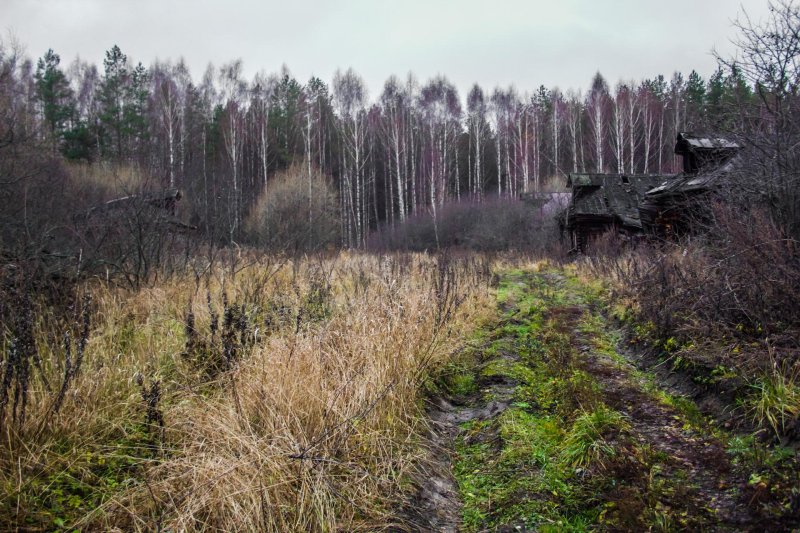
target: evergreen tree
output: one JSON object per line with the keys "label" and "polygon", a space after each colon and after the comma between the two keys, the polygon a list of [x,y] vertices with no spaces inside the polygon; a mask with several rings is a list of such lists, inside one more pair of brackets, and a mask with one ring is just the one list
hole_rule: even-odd
{"label": "evergreen tree", "polygon": [[99,89],[100,115],[100,122],[103,130],[101,134],[101,148],[106,156],[113,150],[117,158],[123,158],[125,147],[125,96],[130,74],[128,70],[127,58],[116,44],[106,54],[104,61],[104,73]]}
{"label": "evergreen tree", "polygon": [[713,129],[719,128],[724,121],[723,117],[725,113],[724,103],[725,91],[725,75],[722,68],[719,66],[709,79],[706,91],[705,106],[705,123]]}
{"label": "evergreen tree", "polygon": [[693,69],[688,78],[685,91],[686,97],[686,127],[691,130],[699,127],[703,120],[705,106],[706,92],[706,85],[704,79]]}
{"label": "evergreen tree", "polygon": [[301,84],[285,69],[273,96],[272,111],[270,117],[270,123],[276,134],[276,149],[278,159],[277,163],[279,167],[285,168],[294,160],[294,156],[302,154],[302,143],[301,134],[298,122],[300,114],[299,103],[303,89]]}
{"label": "evergreen tree", "polygon": [[53,143],[53,151],[56,151],[69,125],[69,121],[74,117],[75,107],[73,92],[65,75],[59,66],[61,57],[50,48],[38,61],[35,75],[37,94],[41,104],[43,116]]}
{"label": "evergreen tree", "polygon": [[741,117],[738,111],[751,103],[754,97],[753,91],[736,63],[731,63],[726,72],[721,64],[709,80],[707,94],[707,123],[713,130],[728,131],[733,131],[740,126]]}
{"label": "evergreen tree", "polygon": [[124,134],[130,144],[130,150],[134,153],[141,154],[145,148],[148,135],[148,124],[145,116],[146,112],[149,93],[149,74],[147,69],[139,62],[131,73],[127,84],[124,89],[123,118]]}

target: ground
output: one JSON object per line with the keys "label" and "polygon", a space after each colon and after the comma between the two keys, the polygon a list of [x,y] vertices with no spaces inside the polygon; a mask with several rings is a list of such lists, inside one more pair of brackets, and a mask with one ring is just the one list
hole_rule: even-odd
{"label": "ground", "polygon": [[691,400],[670,390],[657,372],[645,372],[636,365],[642,360],[623,343],[623,332],[605,316],[601,286],[579,280],[574,270],[540,266],[503,273],[497,290],[498,312],[496,319],[486,325],[440,379],[430,402],[431,438],[427,475],[420,482],[420,491],[409,520],[416,530],[460,531],[707,530],[717,531],[788,530],[797,527],[795,510],[769,504],[776,484],[768,485],[759,474],[768,468],[751,460],[753,442],[744,437],[728,434],[716,421],[702,413]]}

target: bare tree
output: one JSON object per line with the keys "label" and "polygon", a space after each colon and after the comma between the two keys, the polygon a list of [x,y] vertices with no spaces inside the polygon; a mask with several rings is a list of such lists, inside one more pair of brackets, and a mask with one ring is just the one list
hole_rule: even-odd
{"label": "bare tree", "polygon": [[[406,150],[406,137],[404,133],[407,123],[408,112],[406,108],[410,103],[407,94],[396,77],[392,76],[386,82],[381,98],[381,102],[385,119],[383,123],[384,137],[388,144],[391,155],[392,163],[391,167],[395,178],[394,185],[391,179],[387,180],[391,191],[395,184],[400,222],[404,222],[407,214],[405,196],[405,178],[402,165]],[[394,198],[390,196],[390,212],[394,213]]]}
{"label": "bare tree", "polygon": [[628,155],[629,160],[628,167],[629,172],[636,173],[636,159],[637,149],[640,142],[639,127],[641,115],[641,107],[633,88],[633,84],[626,85],[625,98],[621,101],[624,110],[625,128],[627,137]]}
{"label": "bare tree", "polygon": [[604,155],[605,147],[605,139],[607,135],[607,110],[609,98],[608,91],[608,87],[605,80],[598,72],[593,79],[591,89],[587,96],[586,106],[588,122],[592,140],[591,145],[594,162],[595,172],[605,172],[605,167]]}
{"label": "bare tree", "polygon": [[181,130],[184,102],[184,95],[180,90],[173,76],[171,65],[165,64],[157,64],[151,69],[152,97],[151,106],[155,114],[155,123],[159,126],[158,131],[162,133],[167,153],[167,183],[170,188],[176,187],[176,171],[177,163],[180,158],[178,152],[181,135]]}
{"label": "bare tree", "polygon": [[469,177],[468,181],[471,194],[480,201],[484,187],[483,162],[483,156],[485,149],[485,138],[489,131],[486,115],[487,109],[486,99],[482,89],[475,83],[467,96],[469,146],[468,159],[470,163]]}
{"label": "bare tree", "polygon": [[550,91],[551,109],[551,126],[552,148],[552,157],[554,169],[554,176],[561,176],[560,158],[561,150],[561,138],[560,133],[563,126],[564,117],[566,114],[566,105],[562,93],[557,87]]}
{"label": "bare tree", "polygon": [[579,168],[579,157],[578,148],[580,147],[582,153],[583,146],[581,124],[583,113],[583,106],[580,92],[568,92],[568,99],[567,107],[568,117],[568,128],[571,144],[572,172],[578,173],[579,169],[583,170],[583,158],[581,157],[581,164]]}
{"label": "bare tree", "polygon": [[740,140],[748,149],[745,165],[737,176],[737,188],[748,198],[763,203],[789,235],[800,238],[800,123],[797,119],[800,114],[800,6],[789,0],[770,2],[770,14],[766,21],[756,23],[745,12],[735,24],[740,34],[734,42],[738,50],[738,57],[732,58],[717,57],[721,64],[740,76],[755,88],[756,100],[747,100],[745,91],[737,91],[736,111],[739,116],[736,122],[743,126]]}
{"label": "bare tree", "polygon": [[351,69],[344,72],[336,71],[333,80],[333,93],[339,115],[343,146],[342,155],[342,210],[345,229],[343,237],[347,246],[360,246],[364,243],[366,226],[365,222],[366,214],[364,180],[366,128],[366,105],[367,97],[366,88],[362,78]]}
{"label": "bare tree", "polygon": [[266,189],[269,171],[269,122],[272,100],[277,82],[277,76],[269,76],[263,73],[256,74],[251,87],[251,108],[255,129],[258,156],[260,164],[260,174],[262,185]]}
{"label": "bare tree", "polygon": [[508,171],[504,170],[503,159],[508,150],[509,110],[511,103],[511,94],[497,87],[492,94],[490,107],[495,136],[496,150],[497,190],[498,197],[502,196],[504,176],[507,184],[506,189],[507,194],[510,194],[508,183],[509,178]]}
{"label": "bare tree", "polygon": [[[669,99],[668,106],[670,110],[671,126],[671,137],[665,140],[669,144],[676,139],[679,132],[685,130],[686,118],[686,85],[683,77],[681,73],[675,72],[670,83],[669,92]],[[680,168],[680,164],[677,154],[673,154],[671,169],[673,172]]]}
{"label": "bare tree", "polygon": [[647,82],[643,82],[640,86],[637,93],[637,98],[638,104],[641,110],[642,132],[642,142],[644,150],[642,155],[643,159],[643,163],[642,167],[644,173],[649,173],[653,144],[653,140],[656,134],[658,121],[657,108],[658,104],[653,95]]}
{"label": "bare tree", "polygon": [[618,173],[625,173],[623,149],[625,143],[624,134],[624,102],[627,88],[622,84],[618,84],[616,88],[614,96],[611,100],[611,139]]}
{"label": "bare tree", "polygon": [[244,97],[246,93],[246,85],[241,76],[242,68],[242,61],[238,60],[219,68],[219,81],[221,89],[221,105],[223,106],[222,131],[224,146],[230,165],[231,192],[230,196],[229,209],[230,224],[229,229],[230,239],[233,240],[240,226],[242,212],[241,177],[241,171],[246,125],[245,119],[246,101]]}

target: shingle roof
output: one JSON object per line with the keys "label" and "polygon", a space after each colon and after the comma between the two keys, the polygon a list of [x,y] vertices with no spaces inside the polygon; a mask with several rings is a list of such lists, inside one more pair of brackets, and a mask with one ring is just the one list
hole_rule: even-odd
{"label": "shingle roof", "polygon": [[662,198],[669,196],[683,195],[708,189],[718,180],[730,172],[740,161],[738,156],[729,160],[717,169],[697,175],[679,175],[646,192],[645,198],[648,200]]}
{"label": "shingle roof", "polygon": [[570,225],[581,220],[594,219],[600,222],[617,222],[625,226],[636,228],[642,228],[639,212],[639,203],[648,191],[669,180],[673,176],[603,174],[570,174],[567,185],[573,188],[573,199],[567,213],[567,223]]}

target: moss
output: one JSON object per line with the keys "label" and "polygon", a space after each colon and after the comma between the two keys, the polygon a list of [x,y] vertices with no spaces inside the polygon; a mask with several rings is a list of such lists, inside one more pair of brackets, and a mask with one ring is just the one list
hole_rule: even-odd
{"label": "moss", "polygon": [[494,359],[484,366],[483,370],[480,372],[480,376],[484,378],[499,377],[497,376],[507,377],[521,384],[526,385],[534,382],[537,377],[535,372],[528,366],[523,363],[504,359]]}
{"label": "moss", "polygon": [[469,372],[463,372],[463,371],[455,374],[450,377],[447,382],[448,386],[448,392],[455,396],[465,396],[477,391],[477,385],[473,374]]}

